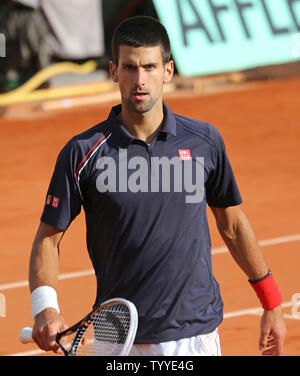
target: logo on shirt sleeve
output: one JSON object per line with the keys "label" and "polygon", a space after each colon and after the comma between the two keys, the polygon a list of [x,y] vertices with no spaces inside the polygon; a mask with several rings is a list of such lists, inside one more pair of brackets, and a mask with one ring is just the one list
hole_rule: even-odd
{"label": "logo on shirt sleeve", "polygon": [[53,196],[49,194],[47,197],[46,201],[46,205],[51,205]]}
{"label": "logo on shirt sleeve", "polygon": [[47,197],[46,201],[46,205],[51,206],[54,208],[58,208],[60,200],[60,198],[56,197],[53,196],[49,194]]}
{"label": "logo on shirt sleeve", "polygon": [[190,149],[179,149],[178,151],[180,160],[184,161],[188,160],[192,160],[191,153]]}
{"label": "logo on shirt sleeve", "polygon": [[53,197],[52,203],[52,207],[57,208],[58,208],[60,200],[58,197]]}

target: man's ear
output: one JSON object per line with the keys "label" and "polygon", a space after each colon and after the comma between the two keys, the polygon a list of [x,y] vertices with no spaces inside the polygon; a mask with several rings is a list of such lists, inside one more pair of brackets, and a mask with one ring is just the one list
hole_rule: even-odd
{"label": "man's ear", "polygon": [[118,79],[117,70],[117,66],[111,61],[110,60],[109,64],[111,79],[112,77],[113,82],[117,83],[119,81]]}
{"label": "man's ear", "polygon": [[169,83],[172,79],[174,72],[174,61],[172,60],[165,65],[164,82],[165,83]]}

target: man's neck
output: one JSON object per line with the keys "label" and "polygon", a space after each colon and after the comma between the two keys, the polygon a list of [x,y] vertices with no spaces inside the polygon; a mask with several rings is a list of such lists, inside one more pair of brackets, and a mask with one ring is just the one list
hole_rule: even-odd
{"label": "man's neck", "polygon": [[159,132],[163,124],[164,115],[163,111],[163,107],[161,105],[161,110],[149,111],[144,113],[140,113],[128,111],[122,105],[122,110],[118,116],[119,120],[131,135],[138,139],[143,141],[149,145]]}

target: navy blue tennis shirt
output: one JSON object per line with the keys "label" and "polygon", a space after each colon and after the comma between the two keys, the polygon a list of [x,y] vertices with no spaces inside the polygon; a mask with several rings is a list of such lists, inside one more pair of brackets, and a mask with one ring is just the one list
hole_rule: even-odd
{"label": "navy blue tennis shirt", "polygon": [[41,221],[65,231],[83,207],[86,216],[87,246],[97,279],[97,294],[95,306],[108,299],[118,297],[129,299],[136,305],[139,315],[139,324],[135,343],[155,343],[175,340],[212,332],[223,319],[223,305],[218,285],[212,273],[211,244],[206,211],[207,205],[214,207],[225,207],[239,205],[242,201],[225,149],[222,138],[216,128],[209,124],[175,114],[164,104],[164,123],[162,129],[150,145],[131,136],[117,118],[121,105],[112,108],[108,119],[70,140],[59,154],[48,191]]}

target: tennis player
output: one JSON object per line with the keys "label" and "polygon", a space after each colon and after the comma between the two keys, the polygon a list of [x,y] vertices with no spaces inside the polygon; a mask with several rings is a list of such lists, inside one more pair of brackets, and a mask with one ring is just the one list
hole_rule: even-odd
{"label": "tennis player", "polygon": [[274,278],[266,263],[251,226],[241,207],[242,199],[220,134],[214,126],[176,114],[163,102],[163,86],[171,81],[175,66],[170,57],[170,43],[166,30],[157,20],[144,16],[124,20],[115,31],[112,42],[113,60],[110,64],[111,78],[120,86],[121,104],[112,108],[107,119],[69,141],[59,154],[47,194],[39,228],[35,238],[31,255],[29,279],[31,292],[32,312],[35,322],[32,336],[41,349],[57,351],[55,340],[56,333],[66,328],[57,300],[58,263],[59,245],[64,233],[83,207],[86,218],[88,252],[95,270],[98,286],[95,306],[108,299],[116,297],[126,298],[136,305],[139,315],[139,326],[131,355],[221,355],[218,328],[223,318],[223,305],[218,284],[212,273],[211,245],[206,212],[207,204],[214,214],[219,231],[233,258],[245,274],[263,306],[259,344],[262,354],[277,355],[282,353],[286,331],[281,307],[282,297]]}

